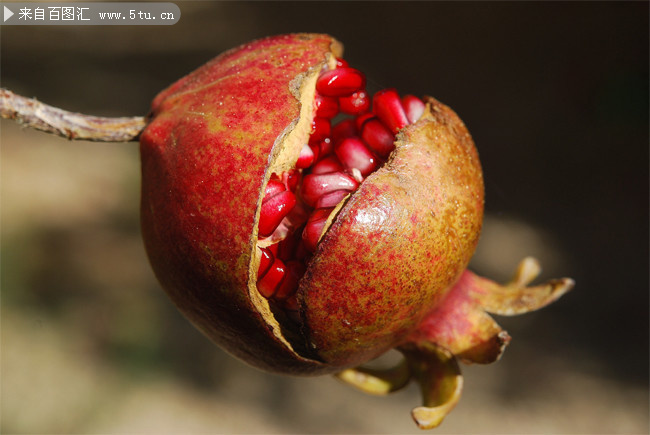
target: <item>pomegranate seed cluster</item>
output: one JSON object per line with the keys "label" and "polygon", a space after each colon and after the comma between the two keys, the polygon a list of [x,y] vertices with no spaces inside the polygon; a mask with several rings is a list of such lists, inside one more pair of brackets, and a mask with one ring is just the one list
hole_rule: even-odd
{"label": "pomegranate seed cluster", "polygon": [[[259,219],[259,239],[281,240],[266,247],[260,247],[261,259],[257,277],[257,287],[260,294],[278,304],[294,318],[298,308],[295,294],[308,262],[317,245],[332,211],[347,195],[355,191],[363,180],[384,163],[394,148],[395,134],[403,127],[418,120],[424,111],[425,105],[419,98],[409,95],[402,97],[393,89],[384,89],[374,95],[371,102],[365,89],[366,81],[364,73],[348,66],[346,61],[338,58],[336,68],[323,71],[317,80],[312,127],[309,142],[303,146],[294,169],[280,175],[273,174],[266,187]],[[332,120],[336,117],[340,121],[332,126]]]}

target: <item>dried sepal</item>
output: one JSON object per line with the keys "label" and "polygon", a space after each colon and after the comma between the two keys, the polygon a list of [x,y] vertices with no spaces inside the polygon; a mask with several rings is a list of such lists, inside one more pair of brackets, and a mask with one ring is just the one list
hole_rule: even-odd
{"label": "dried sepal", "polygon": [[519,264],[512,279],[508,283],[501,285],[490,280],[476,275],[468,271],[471,276],[470,289],[481,306],[488,312],[499,315],[509,316],[527,313],[541,308],[557,300],[574,286],[574,281],[569,278],[565,278],[550,280],[542,284],[534,286],[527,286],[542,272],[538,261],[532,257],[526,257]]}
{"label": "dried sepal", "polygon": [[445,349],[432,343],[424,342],[410,343],[399,348],[406,357],[412,375],[420,384],[423,400],[423,406],[414,408],[411,413],[412,417],[420,429],[432,429],[438,426],[459,401],[462,392],[463,380],[456,359],[452,353]]}
{"label": "dried sepal", "polygon": [[335,376],[342,381],[366,393],[376,395],[385,395],[399,390],[407,386],[411,378],[411,373],[407,362],[404,358],[400,363],[393,367],[385,369],[377,369],[364,367],[360,367],[344,370]]}
{"label": "dried sepal", "polygon": [[375,369],[363,367],[345,370],[336,375],[338,379],[366,393],[376,395],[385,395],[403,388],[413,379],[420,385],[423,401],[423,405],[413,409],[411,413],[412,417],[420,429],[432,429],[438,426],[459,401],[462,390],[463,381],[457,361],[453,354],[448,350],[431,342],[426,341],[412,342],[399,347],[405,358],[396,366],[386,369]]}

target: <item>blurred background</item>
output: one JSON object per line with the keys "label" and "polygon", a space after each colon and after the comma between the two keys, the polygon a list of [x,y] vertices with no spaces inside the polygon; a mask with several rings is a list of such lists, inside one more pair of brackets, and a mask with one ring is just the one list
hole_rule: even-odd
{"label": "blurred background", "polygon": [[[493,279],[506,280],[522,256],[535,255],[544,267],[542,279],[571,276],[577,288],[549,308],[522,317],[497,319],[514,338],[501,361],[490,366],[464,366],[465,390],[459,404],[436,433],[648,433],[648,3],[337,2],[333,3],[177,2],[183,15],[176,26],[92,26],[1,27],[1,86],[61,108],[104,116],[145,115],[156,92],[226,49],[265,35],[300,31],[327,32],[344,41],[347,61],[367,74],[371,91],[392,85],[402,93],[430,94],[454,108],[470,129],[481,155],[486,181],[487,219],[472,269]],[[260,373],[226,354],[198,333],[175,309],[157,283],[146,261],[138,223],[139,165],[137,144],[106,144],[68,141],[1,121],[2,297],[1,315],[2,433],[417,433],[408,411],[421,400],[415,386],[386,398],[367,397],[328,377],[299,379]]]}

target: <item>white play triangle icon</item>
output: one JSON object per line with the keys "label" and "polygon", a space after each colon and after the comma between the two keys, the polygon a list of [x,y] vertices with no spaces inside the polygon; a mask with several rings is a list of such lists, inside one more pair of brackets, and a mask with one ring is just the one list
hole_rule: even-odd
{"label": "white play triangle icon", "polygon": [[5,6],[4,7],[4,22],[12,16],[15,14],[9,9]]}

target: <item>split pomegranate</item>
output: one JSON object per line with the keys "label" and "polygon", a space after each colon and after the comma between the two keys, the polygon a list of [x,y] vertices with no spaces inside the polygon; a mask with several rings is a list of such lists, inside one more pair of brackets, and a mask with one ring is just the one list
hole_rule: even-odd
{"label": "split pomegranate", "polygon": [[[278,180],[289,178],[283,174],[272,174],[266,188],[258,223],[258,234],[261,239],[270,238],[272,244],[286,237],[293,238],[289,226],[301,236],[300,241],[280,255],[260,246],[261,258],[257,286],[261,294],[284,307],[297,307],[296,293],[301,276],[300,271],[304,272],[326,226],[328,219],[335,207],[357,189],[362,181],[383,164],[395,147],[395,132],[418,121],[425,111],[425,103],[415,96],[406,95],[401,99],[394,89],[381,90],[374,95],[372,107],[365,88],[366,79],[363,73],[346,65],[322,71],[317,80],[311,133],[308,142],[304,144],[292,173],[299,170],[302,182],[291,187]],[[284,262],[298,263],[304,266],[290,272]],[[284,219],[292,224],[279,227]],[[288,216],[296,205],[295,217]],[[338,124],[338,135],[332,137]],[[320,146],[325,141],[333,146]],[[342,114],[354,116],[340,119]],[[337,66],[343,60],[337,58]],[[332,126],[335,117],[338,123]],[[277,238],[272,236],[277,231]]]}
{"label": "split pomegranate", "polygon": [[[412,377],[421,382],[426,405],[412,411],[420,427],[435,427],[458,400],[461,383],[456,359],[486,363],[497,359],[510,337],[485,313],[516,314],[548,304],[572,285],[567,279],[533,287],[526,286],[538,272],[534,260],[524,260],[512,282],[502,286],[465,270],[479,239],[483,210],[483,181],[478,155],[466,127],[451,109],[430,97],[403,96],[391,88],[368,94],[365,74],[342,60],[342,46],[329,35],[295,34],[261,39],[224,53],[160,93],[153,101],[150,122],[141,135],[142,171],[142,228],[148,255],[161,284],[184,314],[215,342],[252,365],[270,371],[293,374],[338,373],[338,377],[368,392],[382,394],[400,388]],[[395,347],[404,354],[406,363],[386,373],[355,368]]]}

